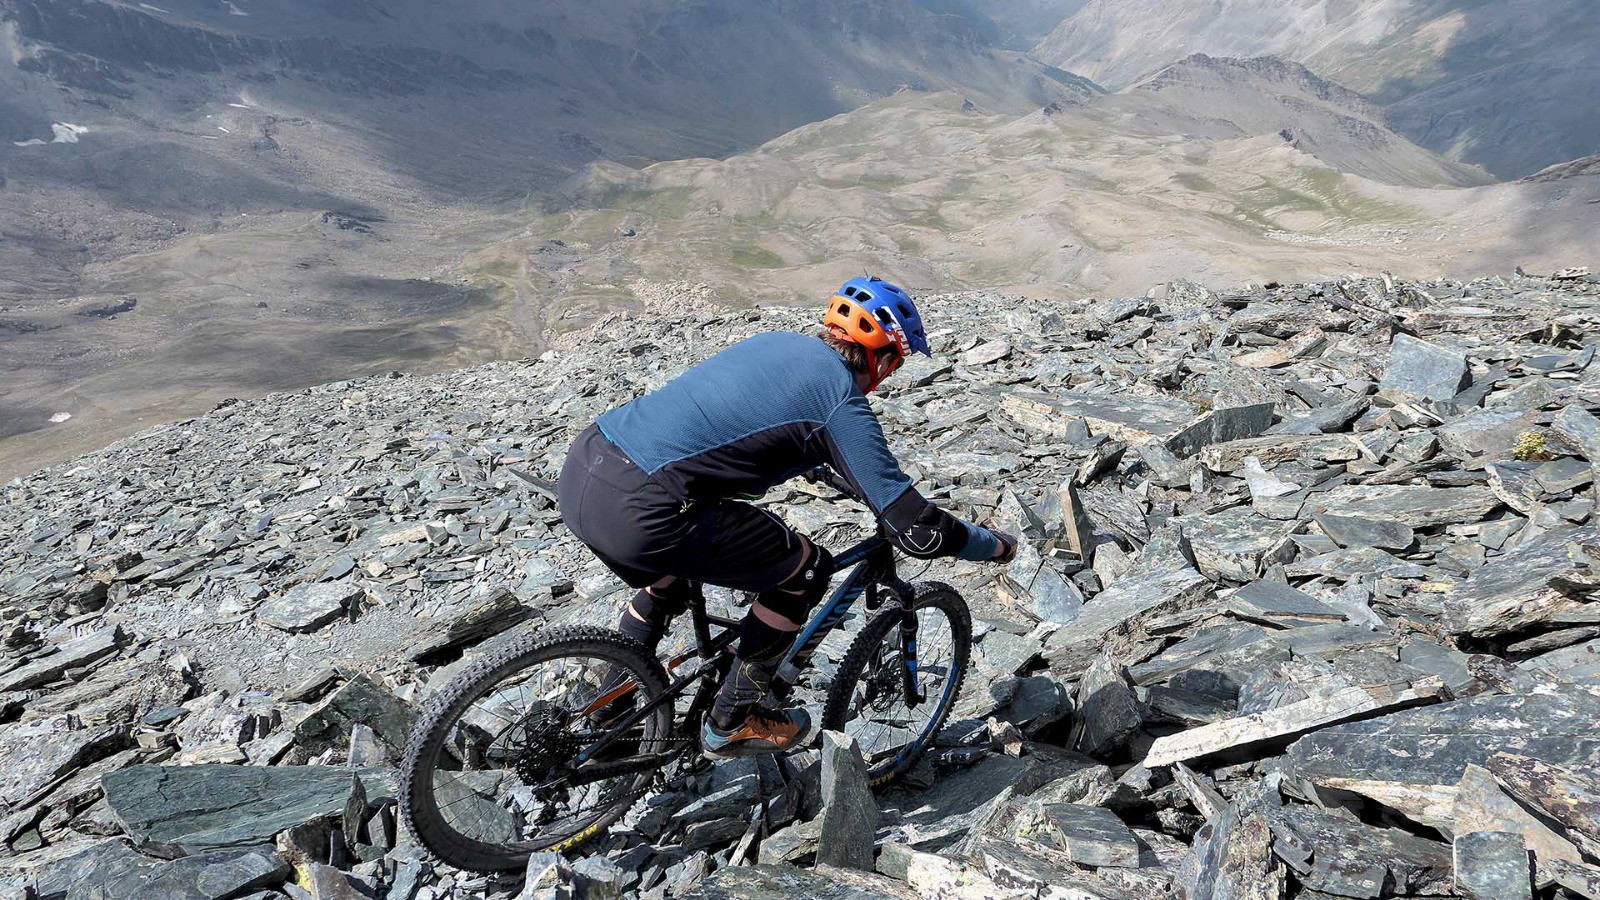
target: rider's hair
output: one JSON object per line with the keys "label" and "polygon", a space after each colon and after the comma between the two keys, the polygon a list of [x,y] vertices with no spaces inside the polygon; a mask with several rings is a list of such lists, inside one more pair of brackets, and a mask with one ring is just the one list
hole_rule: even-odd
{"label": "rider's hair", "polygon": [[843,358],[850,369],[857,373],[865,372],[867,368],[867,352],[860,344],[839,336],[827,327],[823,327],[816,333],[817,337],[823,341]]}

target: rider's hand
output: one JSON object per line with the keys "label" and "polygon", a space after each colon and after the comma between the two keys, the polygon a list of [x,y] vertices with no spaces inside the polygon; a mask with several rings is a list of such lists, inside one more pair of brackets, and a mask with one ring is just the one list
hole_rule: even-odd
{"label": "rider's hand", "polygon": [[1017,553],[1018,539],[1006,532],[991,528],[990,532],[995,536],[999,545],[991,559],[996,562],[1003,563],[1008,563],[1012,561]]}

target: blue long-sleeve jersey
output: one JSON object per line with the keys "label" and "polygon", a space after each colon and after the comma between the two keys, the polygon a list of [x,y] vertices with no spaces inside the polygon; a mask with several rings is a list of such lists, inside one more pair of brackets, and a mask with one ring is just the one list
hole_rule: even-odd
{"label": "blue long-sleeve jersey", "polygon": [[760,493],[818,465],[827,464],[850,482],[906,553],[920,557],[955,556],[974,560],[992,557],[999,543],[992,533],[943,512],[920,496],[889,450],[881,427],[843,358],[815,336],[773,331],[741,341],[677,376],[661,388],[600,416],[597,423],[605,436],[676,500],[697,501]]}

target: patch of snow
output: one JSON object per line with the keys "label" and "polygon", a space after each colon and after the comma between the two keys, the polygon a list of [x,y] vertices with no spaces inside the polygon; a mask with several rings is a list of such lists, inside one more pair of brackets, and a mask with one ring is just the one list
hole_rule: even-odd
{"label": "patch of snow", "polygon": [[228,105],[233,108],[244,109],[249,109],[254,108],[249,105],[244,103],[230,102]]}
{"label": "patch of snow", "polygon": [[52,123],[53,140],[32,139],[25,141],[13,141],[14,145],[19,147],[40,146],[49,143],[59,143],[74,144],[79,142],[78,136],[89,131],[87,127],[70,123]]}
{"label": "patch of snow", "polygon": [[231,133],[231,131],[225,127],[219,125],[217,128],[220,131],[224,133]]}
{"label": "patch of snow", "polygon": [[72,418],[72,413],[63,411],[62,412],[58,412],[50,416],[49,421],[52,423],[57,424],[65,422]]}
{"label": "patch of snow", "polygon": [[145,3],[139,3],[138,6],[144,9],[163,14],[171,14],[167,10]]}
{"label": "patch of snow", "polygon": [[225,6],[227,7],[230,14],[238,16],[247,16],[250,14],[242,10],[234,3],[229,0],[223,0]]}

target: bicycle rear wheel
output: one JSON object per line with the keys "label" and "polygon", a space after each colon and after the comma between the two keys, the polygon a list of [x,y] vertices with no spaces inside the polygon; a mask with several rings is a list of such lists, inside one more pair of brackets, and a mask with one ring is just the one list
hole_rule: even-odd
{"label": "bicycle rear wheel", "polygon": [[[400,807],[408,828],[428,849],[448,865],[483,872],[519,870],[534,851],[569,851],[604,833],[646,793],[658,769],[671,761],[673,703],[660,703],[630,729],[613,731],[593,724],[594,713],[621,690],[641,709],[667,691],[662,665],[638,643],[622,635],[594,627],[552,629],[529,637],[476,663],[430,701],[411,734],[400,774]],[[591,756],[585,752],[610,735],[611,743]],[[608,671],[621,675],[601,689]]]}
{"label": "bicycle rear wheel", "polygon": [[914,609],[917,620],[915,639],[916,681],[922,695],[921,702],[908,703],[905,687],[907,667],[902,645],[902,612],[896,605],[877,616],[853,642],[833,679],[823,717],[823,728],[844,732],[856,738],[867,761],[869,780],[875,786],[887,783],[916,764],[946,720],[960,689],[970,657],[972,641],[971,614],[963,598],[949,585],[933,582],[917,584]]}

